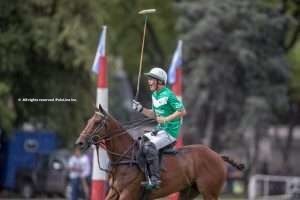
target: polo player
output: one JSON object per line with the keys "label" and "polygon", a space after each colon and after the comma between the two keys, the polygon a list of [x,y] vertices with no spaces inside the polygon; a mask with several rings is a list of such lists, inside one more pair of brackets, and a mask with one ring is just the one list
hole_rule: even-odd
{"label": "polo player", "polygon": [[144,137],[146,141],[144,144],[142,151],[144,153],[150,172],[150,181],[141,184],[148,188],[159,188],[161,182],[160,179],[160,175],[159,156],[158,151],[163,148],[175,142],[178,137],[180,128],[182,124],[182,118],[186,113],[185,109],[181,101],[176,98],[175,94],[171,90],[166,87],[167,79],[167,73],[162,69],[157,67],[153,67],[149,72],[144,74],[148,77],[148,85],[152,94],[152,109],[148,109],[142,106],[140,102],[133,100],[132,105],[133,110],[140,112],[146,116],[150,118],[154,118],[158,123],[157,127],[155,132],[150,132],[145,134]]}

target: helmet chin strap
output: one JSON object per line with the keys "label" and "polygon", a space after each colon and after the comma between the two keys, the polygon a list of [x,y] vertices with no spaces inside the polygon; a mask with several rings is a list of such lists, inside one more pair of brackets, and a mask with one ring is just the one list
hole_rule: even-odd
{"label": "helmet chin strap", "polygon": [[160,82],[162,80],[155,79],[156,81],[155,91],[158,91]]}
{"label": "helmet chin strap", "polygon": [[158,89],[158,81],[159,80],[155,79],[156,80],[155,91],[159,90]]}

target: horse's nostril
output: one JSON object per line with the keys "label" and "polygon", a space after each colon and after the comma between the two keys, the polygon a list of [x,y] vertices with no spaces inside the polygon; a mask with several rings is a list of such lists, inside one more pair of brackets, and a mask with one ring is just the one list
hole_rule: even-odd
{"label": "horse's nostril", "polygon": [[75,145],[81,148],[83,146],[83,142],[79,141],[77,141],[76,140]]}
{"label": "horse's nostril", "polygon": [[89,149],[89,144],[84,141],[76,141],[75,144],[78,148],[79,147],[80,150],[83,151],[87,150],[88,147]]}
{"label": "horse's nostril", "polygon": [[80,147],[81,147],[85,144],[83,142],[79,142],[77,145]]}

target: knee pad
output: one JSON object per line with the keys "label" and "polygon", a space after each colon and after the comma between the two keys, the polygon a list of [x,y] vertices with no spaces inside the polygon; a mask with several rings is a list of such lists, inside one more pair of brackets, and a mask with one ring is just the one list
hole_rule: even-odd
{"label": "knee pad", "polygon": [[152,142],[148,142],[144,144],[143,149],[144,154],[147,160],[152,160],[156,158],[157,156],[158,158],[158,151],[155,146]]}
{"label": "knee pad", "polygon": [[156,147],[155,146],[152,142],[149,141],[145,143],[143,147],[144,150],[147,151],[154,151],[152,150],[156,151]]}

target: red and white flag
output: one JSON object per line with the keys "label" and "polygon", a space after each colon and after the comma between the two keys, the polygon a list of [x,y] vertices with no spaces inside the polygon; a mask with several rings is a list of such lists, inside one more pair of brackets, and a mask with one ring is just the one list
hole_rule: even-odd
{"label": "red and white flag", "polygon": [[92,70],[94,72],[98,75],[97,82],[97,99],[96,103],[97,107],[100,103],[107,112],[108,110],[108,88],[107,71],[107,67],[106,46],[106,36],[107,28],[108,27],[104,26],[103,27],[102,33],[101,33],[99,42],[96,55],[93,63]]}
{"label": "red and white flag", "polygon": [[101,35],[100,33],[100,37],[97,49],[96,55],[94,59],[94,61],[92,67],[92,71],[97,74],[98,74],[100,68],[101,71],[101,66],[105,65],[106,68],[106,37],[107,27],[105,26],[103,26],[103,29]]}
{"label": "red and white flag", "polygon": [[178,43],[176,50],[173,56],[171,64],[168,71],[168,82],[170,85],[172,89],[178,98],[181,100],[182,96],[182,65],[183,61],[182,56],[182,40],[179,40]]}

